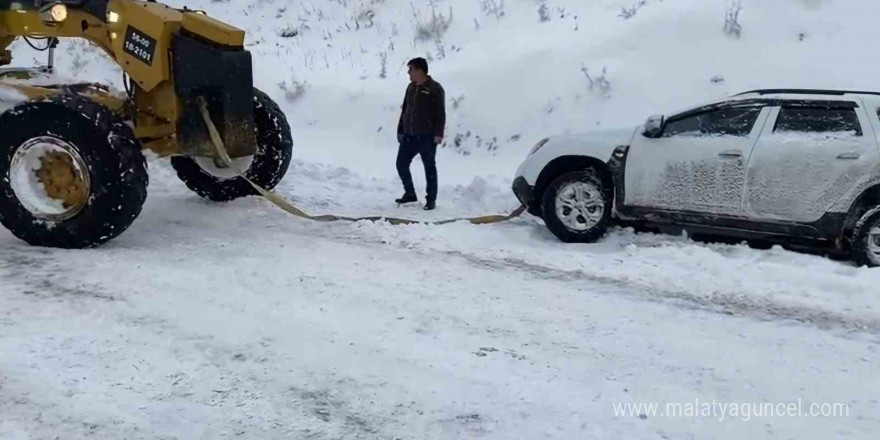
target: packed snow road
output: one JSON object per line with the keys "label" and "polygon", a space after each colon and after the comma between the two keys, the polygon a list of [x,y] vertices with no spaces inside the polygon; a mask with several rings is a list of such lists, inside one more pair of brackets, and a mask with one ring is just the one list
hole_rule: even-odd
{"label": "packed snow road", "polygon": [[[619,230],[597,245],[563,246],[530,217],[495,226],[450,225],[393,227],[379,223],[315,224],[291,218],[257,197],[223,205],[202,201],[175,181],[167,164],[152,160],[150,196],[143,215],[125,235],[98,250],[68,251],[29,247],[3,231],[0,240],[0,439],[137,438],[276,438],[455,439],[622,438],[871,438],[880,427],[877,289],[880,273],[778,249],[762,252],[745,247],[698,244],[684,238],[634,234]],[[427,217],[420,209],[391,206],[397,182],[366,179],[346,170],[297,161],[280,191],[316,212]],[[821,417],[666,416],[646,413],[615,414],[614,404],[688,402],[744,402],[846,404],[848,415]],[[436,218],[506,211],[516,205],[502,180],[443,188]]]}

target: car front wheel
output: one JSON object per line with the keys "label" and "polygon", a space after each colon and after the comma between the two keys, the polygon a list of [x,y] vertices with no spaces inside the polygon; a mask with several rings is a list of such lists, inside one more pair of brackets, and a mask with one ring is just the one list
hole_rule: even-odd
{"label": "car front wheel", "polygon": [[561,175],[554,180],[543,194],[542,203],[543,218],[549,230],[564,243],[585,243],[594,242],[605,234],[610,224],[612,207],[612,193],[594,169],[587,169],[582,171],[569,172]]}

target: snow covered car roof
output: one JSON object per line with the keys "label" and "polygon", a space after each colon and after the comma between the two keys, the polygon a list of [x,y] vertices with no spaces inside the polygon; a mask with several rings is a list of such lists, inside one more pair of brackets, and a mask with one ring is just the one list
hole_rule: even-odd
{"label": "snow covered car roof", "polygon": [[740,93],[715,100],[679,111],[670,114],[669,119],[678,119],[706,111],[729,106],[746,106],[751,104],[763,106],[770,104],[779,104],[771,101],[785,101],[787,105],[796,105],[800,100],[805,105],[822,105],[830,107],[851,106],[852,94],[873,101],[880,101],[880,92],[808,89],[759,89]]}
{"label": "snow covered car roof", "polygon": [[817,89],[760,89],[740,93],[733,96],[754,95],[804,95],[811,96],[820,95],[833,97],[834,96],[842,97],[846,95],[873,95],[880,96],[880,92],[868,91],[827,90]]}

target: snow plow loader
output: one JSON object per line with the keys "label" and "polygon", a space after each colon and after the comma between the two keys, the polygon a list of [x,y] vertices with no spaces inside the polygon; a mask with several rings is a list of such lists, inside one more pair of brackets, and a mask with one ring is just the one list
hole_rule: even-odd
{"label": "snow plow loader", "polygon": [[[24,38],[35,48],[49,50],[49,67],[41,69],[0,68],[0,98],[14,101],[0,110],[0,221],[15,236],[33,245],[66,248],[87,248],[103,244],[125,231],[140,213],[146,198],[148,178],[143,149],[168,158],[181,180],[198,195],[216,201],[227,201],[258,193],[248,180],[271,190],[285,175],[291,159],[292,137],[285,115],[268,96],[253,87],[252,58],[244,48],[245,32],[198,11],[174,8],[154,1],[126,0],[0,0],[0,66],[11,64],[10,46],[17,38]],[[116,92],[106,85],[86,82],[52,82],[54,47],[62,37],[85,39],[109,56],[124,72],[125,92]]]}

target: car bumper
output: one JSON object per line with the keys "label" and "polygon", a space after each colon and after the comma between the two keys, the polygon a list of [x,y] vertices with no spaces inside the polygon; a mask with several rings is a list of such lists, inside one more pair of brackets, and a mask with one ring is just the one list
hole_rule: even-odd
{"label": "car bumper", "polygon": [[539,217],[541,216],[540,208],[539,204],[534,195],[534,187],[528,184],[528,183],[524,177],[520,176],[515,179],[512,186],[513,191],[519,201],[528,208],[528,212]]}
{"label": "car bumper", "polygon": [[515,179],[513,183],[512,189],[518,200],[522,203],[527,206],[533,201],[533,187],[528,184],[524,177],[520,176]]}

